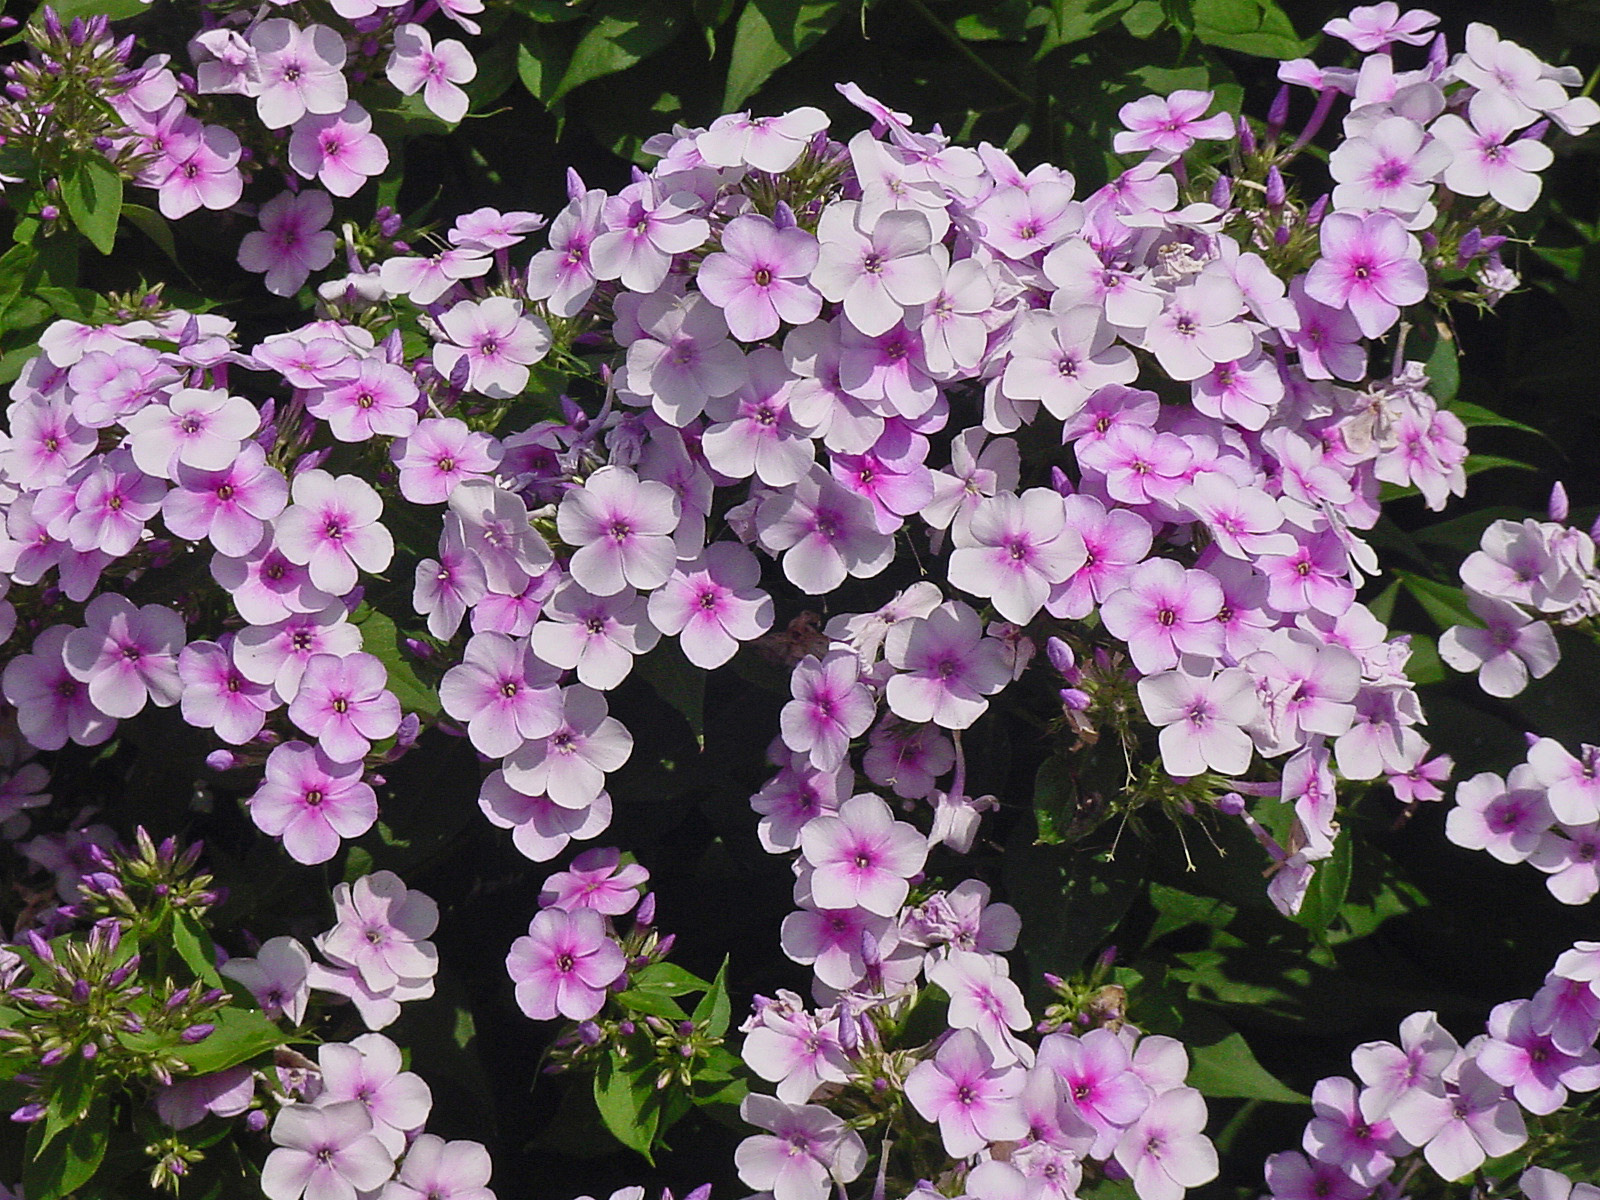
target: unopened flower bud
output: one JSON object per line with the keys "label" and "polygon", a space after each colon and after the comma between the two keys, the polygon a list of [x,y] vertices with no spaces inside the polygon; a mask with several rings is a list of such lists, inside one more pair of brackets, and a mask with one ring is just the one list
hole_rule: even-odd
{"label": "unopened flower bud", "polygon": [[1564,484],[1560,481],[1556,481],[1552,487],[1548,504],[1549,520],[1557,522],[1566,522],[1570,512],[1570,503]]}

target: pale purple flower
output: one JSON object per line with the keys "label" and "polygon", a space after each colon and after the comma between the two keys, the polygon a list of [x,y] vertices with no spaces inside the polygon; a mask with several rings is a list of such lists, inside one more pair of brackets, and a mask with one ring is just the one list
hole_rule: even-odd
{"label": "pale purple flower", "polygon": [[1600,825],[1589,823],[1581,825],[1559,825],[1542,839],[1540,845],[1526,861],[1546,874],[1546,887],[1561,902],[1572,905],[1585,904],[1600,892]]}
{"label": "pale purple flower", "polygon": [[861,769],[875,784],[892,790],[896,796],[911,799],[923,798],[934,792],[937,780],[948,772],[954,764],[954,748],[950,739],[935,726],[909,726],[887,714],[869,734],[869,747],[861,761]]}
{"label": "pale purple flower", "polygon": [[1108,509],[1099,499],[1079,493],[1065,498],[1062,507],[1067,527],[1076,532],[1084,546],[1085,562],[1052,592],[1046,606],[1053,616],[1080,620],[1113,593],[1124,587],[1134,567],[1147,556],[1152,542],[1153,532],[1149,523],[1138,514],[1119,508]]}
{"label": "pale purple flower", "polygon": [[1264,427],[1285,395],[1283,379],[1276,362],[1265,354],[1259,353],[1248,359],[1219,363],[1206,374],[1193,382],[1193,396],[1196,409],[1208,416],[1226,420],[1247,429],[1258,430]]}
{"label": "pale purple flower", "polygon": [[1443,172],[1443,182],[1452,190],[1466,196],[1487,196],[1506,208],[1520,213],[1531,208],[1541,192],[1540,175],[1555,159],[1551,148],[1535,138],[1515,136],[1514,127],[1497,111],[1474,113],[1472,126],[1452,112],[1440,117],[1429,130],[1451,157]]}
{"label": "pale purple flower", "polygon": [[1475,1060],[1468,1059],[1461,1064],[1459,1081],[1447,1096],[1418,1095],[1413,1098],[1423,1102],[1394,1112],[1393,1117],[1398,1132],[1414,1145],[1422,1145],[1425,1161],[1445,1180],[1459,1180],[1471,1174],[1489,1158],[1511,1153],[1527,1140],[1526,1127],[1518,1103],[1508,1095],[1505,1088],[1482,1071]]}
{"label": "pale purple flower", "polygon": [[164,161],[154,169],[166,175],[160,182],[151,181],[158,191],[158,207],[164,217],[178,219],[202,207],[212,210],[229,209],[241,198],[244,179],[239,169],[242,147],[236,134],[219,125],[204,125],[191,137],[176,137],[168,144]]}
{"label": "pale purple flower", "polygon": [[336,112],[307,114],[296,121],[289,145],[288,159],[292,168],[305,179],[317,178],[334,196],[352,197],[370,177],[380,174],[389,166],[389,155],[383,140],[372,132],[372,117],[353,100]]}
{"label": "pale purple flower", "polygon": [[268,1200],[356,1200],[356,1193],[373,1191],[391,1177],[395,1158],[372,1133],[374,1123],[365,1106],[357,1101],[346,1101],[322,1107],[295,1103],[280,1108],[270,1134],[276,1146],[262,1169],[261,1188]]}
{"label": "pale purple flower", "polygon": [[1091,1029],[1080,1037],[1062,1031],[1051,1034],[1040,1043],[1037,1066],[1052,1073],[1059,1081],[1065,1106],[1093,1131],[1093,1145],[1089,1152],[1099,1157],[1110,1156],[1123,1130],[1133,1123],[1147,1108],[1154,1095],[1149,1085],[1134,1072],[1129,1046],[1109,1029]]}
{"label": "pale purple flower", "polygon": [[641,335],[627,346],[626,384],[629,391],[649,398],[655,413],[674,427],[684,427],[702,413],[709,398],[730,395],[746,381],[743,353],[728,337],[729,326],[721,309],[697,291],[680,296],[660,291],[643,299],[636,315]]}
{"label": "pale purple flower", "polygon": [[1542,678],[1556,667],[1561,653],[1549,624],[1532,620],[1514,604],[1468,592],[1468,607],[1485,622],[1486,628],[1454,625],[1440,636],[1438,650],[1445,662],[1458,671],[1478,671],[1479,686],[1489,695],[1509,698],[1523,692],[1531,678]]}
{"label": "pale purple flower", "polygon": [[1389,1176],[1396,1160],[1408,1151],[1408,1145],[1395,1131],[1392,1123],[1383,1118],[1370,1119],[1360,1110],[1357,1086],[1349,1079],[1335,1076],[1319,1080],[1312,1092],[1313,1117],[1307,1124],[1301,1143],[1307,1153],[1320,1162],[1330,1164],[1359,1185],[1372,1188]]}
{"label": "pale purple flower", "polygon": [[819,468],[814,468],[788,491],[768,493],[756,510],[755,522],[761,544],[771,552],[785,551],[782,564],[786,578],[813,596],[834,590],[849,576],[868,578],[884,570],[894,555],[893,538],[878,531],[870,503],[842,486]]}
{"label": "pale purple flower", "polygon": [[395,28],[392,42],[393,50],[385,68],[386,77],[402,95],[412,95],[420,91],[428,109],[443,120],[452,123],[461,122],[468,109],[468,97],[459,85],[472,81],[477,76],[477,64],[465,46],[456,39],[445,39],[435,43],[423,24],[404,23]]}
{"label": "pale purple flower", "polygon": [[[144,535],[145,524],[158,512],[167,488],[161,481],[137,469],[128,450],[118,450],[88,465],[70,500],[75,510],[66,523],[65,534],[73,549],[83,553],[98,551],[116,558],[129,553]],[[35,500],[33,515],[40,518],[46,497]],[[61,573],[64,590],[68,587],[65,569]]]}
{"label": "pale purple flower", "polygon": [[468,389],[499,400],[520,394],[527,386],[530,366],[543,358],[552,344],[551,332],[540,318],[523,315],[522,301],[498,295],[481,301],[463,300],[438,317],[438,323],[449,340],[434,346],[432,361],[442,376],[453,379],[460,363],[465,363],[465,385]]}
{"label": "pale purple flower", "polygon": [[949,997],[948,1021],[952,1029],[969,1029],[978,1034],[993,1055],[995,1064],[1000,1067],[1021,1060],[1026,1064],[1032,1057],[1032,1051],[1013,1036],[1013,1032],[1029,1029],[1032,1023],[1020,989],[1009,977],[1005,960],[965,950],[954,950],[944,959],[925,968],[928,981],[942,989]]}
{"label": "pale purple flower", "polygon": [[1299,329],[1284,333],[1285,339],[1298,353],[1301,368],[1308,378],[1320,380],[1336,378],[1347,381],[1358,381],[1366,375],[1367,353],[1361,328],[1352,314],[1343,307],[1323,304],[1306,294],[1304,276],[1298,276],[1291,282],[1290,294],[1299,316]]}
{"label": "pale purple flower", "polygon": [[297,194],[285,191],[262,205],[259,212],[260,230],[246,234],[239,246],[238,263],[246,270],[265,274],[265,287],[275,295],[292,296],[305,282],[311,272],[327,266],[333,258],[337,238],[326,227],[333,214],[332,202],[326,192],[310,188]]}
{"label": "pale purple flower", "polygon": [[871,338],[889,331],[914,306],[926,304],[938,295],[943,281],[940,265],[930,252],[932,229],[926,216],[915,210],[885,212],[865,226],[856,201],[839,201],[827,207],[818,226],[820,253],[810,281],[826,299],[842,303],[847,320],[858,330]]}
{"label": "pale purple flower", "polygon": [[1222,606],[1222,590],[1208,573],[1184,568],[1174,560],[1159,558],[1146,561],[1133,570],[1126,587],[1106,598],[1101,616],[1108,631],[1126,642],[1135,665],[1143,672],[1163,671],[1177,666],[1182,655],[1215,657],[1221,650],[1222,631],[1216,620]]}
{"label": "pale purple flower", "polygon": [[655,647],[661,633],[647,613],[648,600],[628,587],[611,596],[595,597],[570,580],[554,593],[541,612],[542,619],[533,628],[531,642],[538,659],[560,669],[575,670],[580,682],[601,691],[618,686],[631,670],[635,658]]}
{"label": "pale purple flower", "polygon": [[816,816],[837,812],[847,794],[847,767],[828,772],[816,769],[806,755],[787,753],[780,771],[750,799],[751,808],[763,815],[758,827],[758,838],[767,853],[781,853],[798,848],[800,830]]}
{"label": "pale purple flower", "polygon": [[581,908],[591,909],[605,916],[616,917],[628,913],[639,903],[643,889],[648,886],[649,872],[637,863],[622,863],[620,850],[612,848],[597,848],[578,855],[566,871],[553,874],[546,879],[539,896],[541,906],[558,908],[570,911]]}
{"label": "pale purple flower", "polygon": [[708,464],[719,473],[735,479],[754,477],[771,487],[787,487],[797,482],[808,471],[815,457],[810,430],[798,423],[790,409],[789,398],[796,377],[789,372],[779,351],[769,347],[759,347],[746,357],[747,380],[731,395],[711,399],[706,406],[711,425],[702,436],[701,447]]}
{"label": "pale purple flower", "polygon": [[1572,825],[1600,822],[1600,747],[1583,744],[1581,758],[1574,756],[1552,738],[1540,738],[1528,750],[1527,761],[1537,781],[1546,791],[1551,811],[1557,820]]}
{"label": "pale purple flower", "polygon": [[250,816],[260,830],[281,839],[287,852],[298,862],[309,865],[327,861],[337,853],[342,838],[355,838],[366,832],[378,818],[375,791],[363,781],[361,763],[334,763],[321,749],[294,740],[275,747],[266,761],[264,782],[249,801]]}
{"label": "pale purple flower", "polygon": [[701,556],[675,564],[672,576],[648,597],[648,621],[663,634],[676,635],[685,657],[694,665],[707,669],[722,665],[734,655],[740,642],[753,640],[771,628],[775,616],[771,598],[757,587],[760,580],[760,564],[752,553],[738,542],[721,541],[708,545]]}
{"label": "pale purple flower", "polygon": [[153,1099],[153,1106],[162,1121],[176,1130],[194,1126],[210,1113],[226,1120],[242,1115],[252,1104],[255,1094],[255,1076],[248,1066],[241,1065],[222,1071],[179,1080],[157,1091]]}
{"label": "pale purple flower", "polygon": [[353,883],[335,884],[332,894],[337,924],[315,940],[319,950],[337,965],[355,969],[370,989],[379,992],[394,988],[401,979],[420,980],[432,977],[438,970],[438,955],[430,939],[438,924],[438,905],[421,891],[410,889],[393,871],[381,871],[360,877]]}
{"label": "pale purple flower", "polygon": [[465,547],[478,558],[491,591],[514,597],[529,587],[530,579],[543,574],[553,561],[553,553],[533,526],[524,499],[488,479],[470,478],[460,481],[448,494],[449,510],[459,518]]}
{"label": "pale purple flower", "polygon": [[193,727],[213,729],[221,740],[231,745],[244,745],[261,731],[268,711],[278,705],[268,686],[248,679],[239,670],[228,651],[213,641],[195,641],[184,647],[178,658],[178,671],[182,683],[181,710],[185,721]]}
{"label": "pale purple flower", "polygon": [[45,751],[60,749],[69,740],[81,745],[97,745],[108,739],[117,727],[117,721],[105,714],[91,698],[87,687],[69,669],[64,658],[67,637],[76,631],[65,624],[49,626],[34,639],[31,653],[17,655],[6,664],[0,683],[7,701],[15,708],[18,729],[31,745]]}
{"label": "pale purple flower", "polygon": [[267,464],[265,450],[252,440],[238,447],[230,462],[218,470],[206,470],[179,464],[174,477],[178,486],[167,492],[161,503],[163,520],[174,535],[193,541],[209,538],[220,554],[242,560],[260,543],[268,524],[285,509],[290,487],[280,472]]}
{"label": "pale purple flower", "polygon": [[220,974],[239,983],[248,990],[268,1017],[275,1019],[285,1017],[297,1027],[304,1019],[311,989],[307,981],[311,960],[309,953],[299,941],[291,937],[279,936],[264,942],[254,957],[237,956],[229,959],[218,968]]}
{"label": "pale purple flower", "polygon": [[562,688],[562,720],[555,730],[546,737],[530,740],[506,757],[503,768],[507,784],[527,795],[546,795],[556,804],[567,809],[584,809],[603,793],[605,774],[619,769],[632,753],[633,737],[619,721],[609,716],[604,694],[578,683]]}
{"label": "pale purple flower", "polygon": [[310,613],[295,613],[271,625],[249,626],[239,631],[231,648],[232,655],[245,677],[257,683],[272,685],[279,699],[287,703],[294,699],[306,665],[314,655],[323,654],[341,657],[359,650],[362,644],[359,628],[348,622],[345,607],[330,602],[327,607]]}
{"label": "pale purple flower", "polygon": [[440,700],[447,714],[467,724],[468,736],[476,748],[490,757],[504,757],[528,740],[546,737],[560,725],[562,703],[555,685],[560,673],[542,661],[528,644],[496,632],[478,632],[469,640],[462,663],[449,669],[440,684]]}
{"label": "pale purple flower", "polygon": [[517,1006],[532,1020],[550,1020],[559,1015],[572,1020],[585,1020],[596,1015],[605,1004],[606,989],[624,973],[626,965],[620,946],[608,936],[604,919],[598,912],[584,908],[570,912],[554,907],[541,910],[531,921],[527,935],[516,939],[506,957],[506,968],[515,986]]}
{"label": "pale purple flower", "polygon": [[494,1200],[494,1194],[487,1186],[492,1174],[492,1165],[489,1153],[481,1143],[466,1140],[446,1141],[432,1134],[422,1133],[412,1142],[395,1179],[386,1185],[379,1200]]}
{"label": "pale purple flower", "polygon": [[1364,1200],[1371,1192],[1371,1186],[1356,1182],[1336,1164],[1322,1161],[1310,1161],[1298,1151],[1284,1151],[1269,1156],[1263,1169],[1272,1200]]}
{"label": "pale purple flower", "polygon": [[672,535],[680,516],[680,502],[669,486],[653,480],[641,480],[630,468],[608,464],[591,474],[580,487],[572,488],[563,496],[557,514],[557,527],[563,541],[576,548],[568,568],[576,583],[597,596],[614,595],[629,586],[648,591],[666,583],[678,558]]}
{"label": "pale purple flower", "polygon": [[1116,331],[1104,320],[1099,308],[1083,305],[1058,313],[1043,311],[1025,313],[1013,327],[1001,386],[1007,397],[1041,401],[1050,414],[1063,421],[1080,411],[1094,393],[1106,385],[1131,383],[1138,375],[1138,366],[1130,350],[1115,343]]}
{"label": "pale purple flower", "polygon": [[1086,564],[1087,554],[1081,535],[1066,523],[1063,498],[1051,488],[1032,488],[1019,495],[1003,492],[980,502],[966,527],[955,531],[955,546],[948,568],[949,582],[973,595],[991,598],[998,613],[1010,622],[1029,622],[1049,598],[1053,586],[1061,584]]}
{"label": "pale purple flower", "polygon": [[562,317],[576,316],[592,294],[596,280],[591,259],[592,243],[603,231],[602,216],[606,193],[598,188],[577,195],[556,217],[549,228],[549,248],[534,255],[528,266],[528,294],[530,298],[547,300],[551,313]]}
{"label": "pale purple flower", "polygon": [[184,620],[172,609],[156,604],[137,606],[120,594],[104,593],[91,600],[84,613],[86,627],[69,633],[63,647],[65,666],[73,678],[87,685],[87,696],[102,713],[115,718],[129,718],[143,710],[147,702],[166,708],[179,702],[182,690],[177,658],[185,643]]}
{"label": "pale purple flower", "polygon": [[1349,580],[1349,557],[1342,543],[1332,531],[1326,530],[1303,540],[1289,554],[1262,554],[1254,565],[1267,578],[1269,606],[1283,613],[1300,613],[1311,609],[1335,618],[1349,609],[1354,599],[1354,589]]}
{"label": "pale purple flower", "polygon": [[848,1064],[839,1040],[839,1019],[834,1008],[810,1013],[796,994],[780,989],[775,1000],[757,996],[755,1013],[745,1027],[746,1035],[739,1053],[760,1078],[776,1083],[778,1098],[792,1104],[805,1104],[823,1082],[844,1083]]}
{"label": "pale purple flower", "polygon": [[923,338],[923,352],[930,371],[940,379],[974,370],[982,360],[988,341],[988,326],[985,318],[994,307],[995,283],[985,263],[974,257],[954,262],[946,272],[939,293],[924,305],[920,325]]}
{"label": "pale purple flower", "polygon": [[868,974],[868,955],[878,962],[897,943],[893,920],[873,914],[861,907],[836,910],[803,909],[786,917],[781,926],[781,946],[787,956],[795,962],[812,967],[818,981],[825,986],[841,990],[851,988]]}
{"label": "pale purple flower", "polygon": [[1434,211],[1430,202],[1435,182],[1452,162],[1451,147],[1440,138],[1436,126],[1432,140],[1426,140],[1423,128],[1407,117],[1395,115],[1377,122],[1359,136],[1347,138],[1329,155],[1329,169],[1338,185],[1333,192],[1333,204],[1336,209],[1386,210],[1402,218],[1410,228],[1418,227],[1417,217],[1431,220]]}
{"label": "pale purple flower", "polygon": [[885,697],[892,712],[910,722],[932,722],[946,729],[967,729],[988,707],[988,698],[1012,680],[1001,641],[983,636],[983,621],[971,607],[958,601],[947,601],[924,617],[899,622],[890,628],[885,643],[885,657],[897,670],[886,685]]}
{"label": "pale purple flower", "polygon": [[1180,1200],[1186,1189],[1197,1187],[1214,1179],[1219,1171],[1216,1149],[1203,1133],[1207,1117],[1206,1104],[1197,1089],[1180,1087],[1158,1094],[1137,1121],[1125,1131],[1117,1145],[1114,1157],[1132,1178],[1140,1200]]}
{"label": "pale purple flower", "polygon": [[[1163,310],[1144,331],[1143,344],[1154,353],[1163,370],[1174,380],[1195,380],[1210,373],[1217,364],[1246,359],[1256,347],[1256,338],[1250,327],[1238,319],[1245,310],[1243,292],[1225,272],[1207,271],[1172,291]],[[1114,382],[1130,382],[1132,375]]]}
{"label": "pale purple flower", "polygon": [[723,167],[751,166],[774,175],[786,171],[795,164],[807,145],[829,123],[826,114],[813,106],[803,106],[777,116],[755,116],[747,112],[725,114],[717,118],[709,129],[695,137],[695,146],[706,163]]}
{"label": "pale purple flower", "polygon": [[1382,1041],[1365,1043],[1352,1052],[1351,1062],[1356,1075],[1366,1086],[1360,1097],[1361,1113],[1371,1122],[1390,1116],[1401,1134],[1413,1145],[1421,1145],[1425,1137],[1412,1139],[1400,1123],[1413,1100],[1426,1106],[1444,1094],[1444,1076],[1461,1055],[1461,1048],[1453,1036],[1440,1025],[1434,1012],[1415,1012],[1403,1020],[1400,1026],[1401,1046]]}
{"label": "pale purple flower", "polygon": [[1349,14],[1329,20],[1323,27],[1323,32],[1346,41],[1364,54],[1376,53],[1396,43],[1418,46],[1427,44],[1433,37],[1431,29],[1438,24],[1439,17],[1423,9],[1402,10],[1393,0],[1382,0],[1377,4],[1354,7]]}
{"label": "pale purple flower", "polygon": [[359,568],[376,574],[388,567],[394,552],[393,538],[381,521],[382,501],[371,485],[353,474],[336,477],[318,468],[296,474],[291,487],[292,505],[278,517],[275,538],[287,560],[308,567],[313,585],[331,595],[344,596],[356,586]]}
{"label": "pale purple flower", "polygon": [[1518,1181],[1522,1193],[1530,1200],[1600,1200],[1600,1187],[1582,1182],[1575,1182],[1558,1171],[1541,1167],[1530,1167],[1523,1172]]}
{"label": "pale purple flower", "polygon": [[1333,212],[1324,219],[1319,229],[1322,254],[1305,277],[1306,296],[1334,308],[1348,309],[1367,338],[1377,338],[1397,322],[1400,308],[1423,301],[1428,291],[1428,278],[1420,260],[1421,250],[1418,241],[1391,212],[1369,213]]}
{"label": "pale purple flower", "polygon": [[753,1092],[741,1102],[740,1116],[746,1123],[771,1132],[746,1138],[737,1148],[734,1156],[740,1179],[745,1185],[770,1193],[774,1200],[826,1200],[833,1184],[841,1187],[859,1176],[867,1163],[867,1151],[859,1134],[823,1105],[792,1104]]}
{"label": "pale purple flower", "polygon": [[457,283],[483,276],[494,266],[494,259],[483,250],[472,246],[453,246],[437,254],[425,257],[399,256],[386,258],[379,268],[379,280],[384,290],[392,295],[405,295],[418,305],[430,305],[455,292]]}
{"label": "pale purple flower", "polygon": [[402,714],[398,699],[386,689],[387,673],[381,661],[371,654],[359,652],[347,655],[315,654],[306,664],[295,695],[289,706],[289,717],[300,730],[317,739],[320,748],[333,762],[346,763],[357,762],[371,750],[371,743],[392,736],[398,728]]}
{"label": "pale purple flower", "polygon": [[495,770],[485,781],[480,793],[479,806],[491,824],[512,830],[512,841],[518,852],[533,861],[543,862],[555,857],[573,840],[589,840],[603,832],[610,823],[612,808],[609,796],[603,791],[587,806],[574,809],[561,807],[544,795],[523,793],[506,783],[503,771]]}
{"label": "pale purple flower", "polygon": [[353,367],[345,366],[330,372],[324,383],[306,397],[306,408],[311,415],[327,422],[334,437],[343,442],[361,442],[378,435],[404,439],[418,427],[416,407],[419,393],[411,373],[401,366],[373,356],[360,359]]}
{"label": "pale purple flower", "polygon": [[422,419],[403,440],[392,447],[391,456],[399,471],[399,486],[403,496],[414,503],[433,504],[446,502],[456,484],[465,479],[492,473],[502,456],[501,447],[491,435],[474,431],[457,418],[429,418]]}
{"label": "pale purple flower", "polygon": [[316,23],[302,29],[283,17],[263,20],[249,32],[249,44],[255,52],[260,81],[256,101],[259,118],[268,129],[280,129],[293,124],[308,112],[322,114],[343,111],[349,97],[343,70],[346,58],[345,40],[330,27]]}
{"label": "pale purple flower", "polygon": [[352,1101],[365,1107],[372,1121],[372,1134],[393,1158],[404,1151],[409,1133],[420,1131],[432,1107],[431,1090],[419,1075],[402,1069],[402,1054],[394,1042],[378,1033],[365,1033],[345,1043],[327,1042],[317,1049],[323,1090],[314,1103],[320,1108]]}
{"label": "pale purple flower", "polygon": [[1478,1046],[1475,1061],[1487,1076],[1512,1091],[1518,1105],[1537,1115],[1549,1115],[1567,1103],[1569,1091],[1590,1092],[1600,1086],[1600,1054],[1592,1046],[1576,1056],[1562,1051],[1548,1034],[1534,1029],[1529,1000],[1516,1000],[1495,1006],[1487,1022],[1488,1039]]}
{"label": "pale purple flower", "polygon": [[921,871],[927,855],[927,842],[914,826],[895,820],[884,800],[864,792],[845,801],[836,814],[819,816],[808,822],[799,834],[803,859],[814,868],[810,878],[811,895],[818,907],[835,911],[859,907],[884,917],[895,916],[909,891],[909,880]]}
{"label": "pale purple flower", "polygon": [[[1212,103],[1213,93],[1179,88],[1166,96],[1146,96],[1123,106],[1118,115],[1126,131],[1116,134],[1113,139],[1113,149],[1120,154],[1152,151],[1171,156],[1182,154],[1197,140],[1226,140],[1234,134],[1233,116],[1223,112],[1208,118],[1202,116]],[[1156,1200],[1152,1196],[1142,1200]]]}
{"label": "pale purple flower", "polygon": [[1453,74],[1476,89],[1467,107],[1474,125],[1481,129],[1493,124],[1508,130],[1526,127],[1539,115],[1567,102],[1567,92],[1549,68],[1534,53],[1508,39],[1501,39],[1491,26],[1475,21],[1466,28],[1465,52],[1452,63]]}
{"label": "pale purple flower", "polygon": [[1536,775],[1525,763],[1513,768],[1508,781],[1490,772],[1482,772],[1460,783],[1455,790],[1455,805],[1447,816],[1446,834],[1450,841],[1466,848],[1486,851],[1499,861],[1513,863],[1524,861],[1538,848],[1543,834],[1555,821]]}
{"label": "pale purple flower", "polygon": [[1162,727],[1159,739],[1162,763],[1170,775],[1189,778],[1211,770],[1230,777],[1244,774],[1254,754],[1250,738],[1242,727],[1251,723],[1257,712],[1255,689],[1250,675],[1241,668],[1227,668],[1210,677],[1198,677],[1181,670],[1168,670],[1139,680],[1138,692],[1142,708],[1152,723]]}
{"label": "pale purple flower", "polygon": [[710,225],[698,211],[704,206],[701,198],[688,190],[661,194],[667,186],[647,177],[632,184],[604,203],[603,218],[608,228],[596,238],[589,253],[596,278],[603,280],[619,279],[626,288],[647,294],[660,288],[677,256],[700,247],[710,235]]}
{"label": "pale purple flower", "polygon": [[1029,1130],[1018,1101],[1026,1074],[1016,1063],[998,1068],[991,1052],[971,1029],[956,1030],[941,1044],[934,1057],[918,1063],[906,1078],[905,1093],[915,1110],[927,1120],[938,1122],[944,1147],[950,1155],[961,1159],[978,1153],[991,1143],[1021,1139]]}
{"label": "pale purple flower", "polygon": [[701,263],[696,276],[697,287],[724,312],[731,334],[743,342],[758,341],[776,334],[782,322],[801,326],[817,317],[823,299],[807,280],[818,259],[818,239],[794,225],[779,229],[767,216],[751,214],[736,217],[723,228],[719,251],[707,256]]}
{"label": "pale purple flower", "polygon": [[861,661],[854,653],[843,649],[830,651],[822,660],[808,655],[794,667],[790,682],[793,699],[785,705],[779,717],[784,742],[790,749],[807,755],[814,766],[823,772],[837,769],[847,757],[850,741],[866,732],[876,713],[876,703],[869,688],[860,679]]}

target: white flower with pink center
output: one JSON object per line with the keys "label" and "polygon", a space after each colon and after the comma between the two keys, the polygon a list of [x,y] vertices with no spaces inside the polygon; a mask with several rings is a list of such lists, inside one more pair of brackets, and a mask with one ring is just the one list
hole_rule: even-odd
{"label": "white flower with pink center", "polygon": [[846,801],[836,814],[816,817],[801,830],[800,841],[803,860],[813,868],[810,880],[811,897],[819,908],[835,910],[861,908],[885,918],[897,914],[909,891],[909,880],[921,872],[928,852],[926,840],[912,825],[895,820],[883,799],[865,792]]}
{"label": "white flower with pink center", "polygon": [[568,568],[578,584],[597,596],[614,595],[628,585],[647,592],[666,583],[678,558],[672,535],[680,517],[680,501],[670,487],[654,480],[642,480],[628,467],[607,465],[592,473],[581,486],[572,488],[563,497],[557,513],[557,528],[562,540],[576,548]]}

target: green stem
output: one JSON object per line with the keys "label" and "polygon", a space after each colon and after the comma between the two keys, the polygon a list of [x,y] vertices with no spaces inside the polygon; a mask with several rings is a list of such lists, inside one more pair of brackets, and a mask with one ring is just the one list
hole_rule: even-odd
{"label": "green stem", "polygon": [[906,0],[907,4],[915,11],[960,55],[1002,89],[1022,103],[1032,105],[1034,99],[979,55],[929,9],[923,0]]}

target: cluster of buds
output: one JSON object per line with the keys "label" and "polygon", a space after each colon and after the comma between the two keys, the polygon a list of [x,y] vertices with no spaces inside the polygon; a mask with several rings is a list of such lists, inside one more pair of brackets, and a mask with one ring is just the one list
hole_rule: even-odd
{"label": "cluster of buds", "polygon": [[210,874],[193,872],[204,845],[199,841],[180,851],[176,839],[169,837],[157,844],[142,826],[136,832],[134,850],[130,852],[90,846],[88,852],[93,868],[79,883],[81,898],[76,914],[85,919],[113,918],[141,932],[161,929],[173,913],[184,912],[197,919],[221,899]]}
{"label": "cluster of buds", "polygon": [[145,1082],[170,1084],[174,1075],[189,1069],[177,1050],[203,1041],[215,1031],[213,1019],[228,995],[199,981],[182,987],[169,978],[153,981],[139,974],[143,959],[117,919],[109,918],[96,922],[86,935],[69,935],[51,942],[31,930],[19,952],[9,950],[8,984],[0,996],[17,1014],[1,1034],[6,1054],[29,1065],[15,1077],[32,1088],[28,1100],[12,1113],[12,1120],[27,1124],[45,1116],[52,1096],[75,1060],[94,1064],[94,1075],[126,1087]]}
{"label": "cluster of buds", "polygon": [[25,152],[32,160],[48,193],[57,192],[60,173],[89,154],[103,155],[120,175],[131,178],[145,166],[149,157],[127,138],[126,126],[107,101],[128,92],[141,78],[140,72],[129,69],[128,58],[134,44],[133,35],[114,40],[106,16],[76,17],[64,26],[52,8],[42,9],[41,28],[28,39],[29,58],[0,69],[5,81],[0,109],[0,133],[7,146]]}
{"label": "cluster of buds", "polygon": [[1113,946],[1104,950],[1089,970],[1069,980],[1047,972],[1043,977],[1057,998],[1045,1008],[1044,1015],[1035,1028],[1042,1033],[1052,1033],[1063,1029],[1080,1035],[1092,1029],[1105,1028],[1115,1032],[1127,1021],[1127,991],[1121,984],[1114,982],[1113,970],[1118,950]]}

